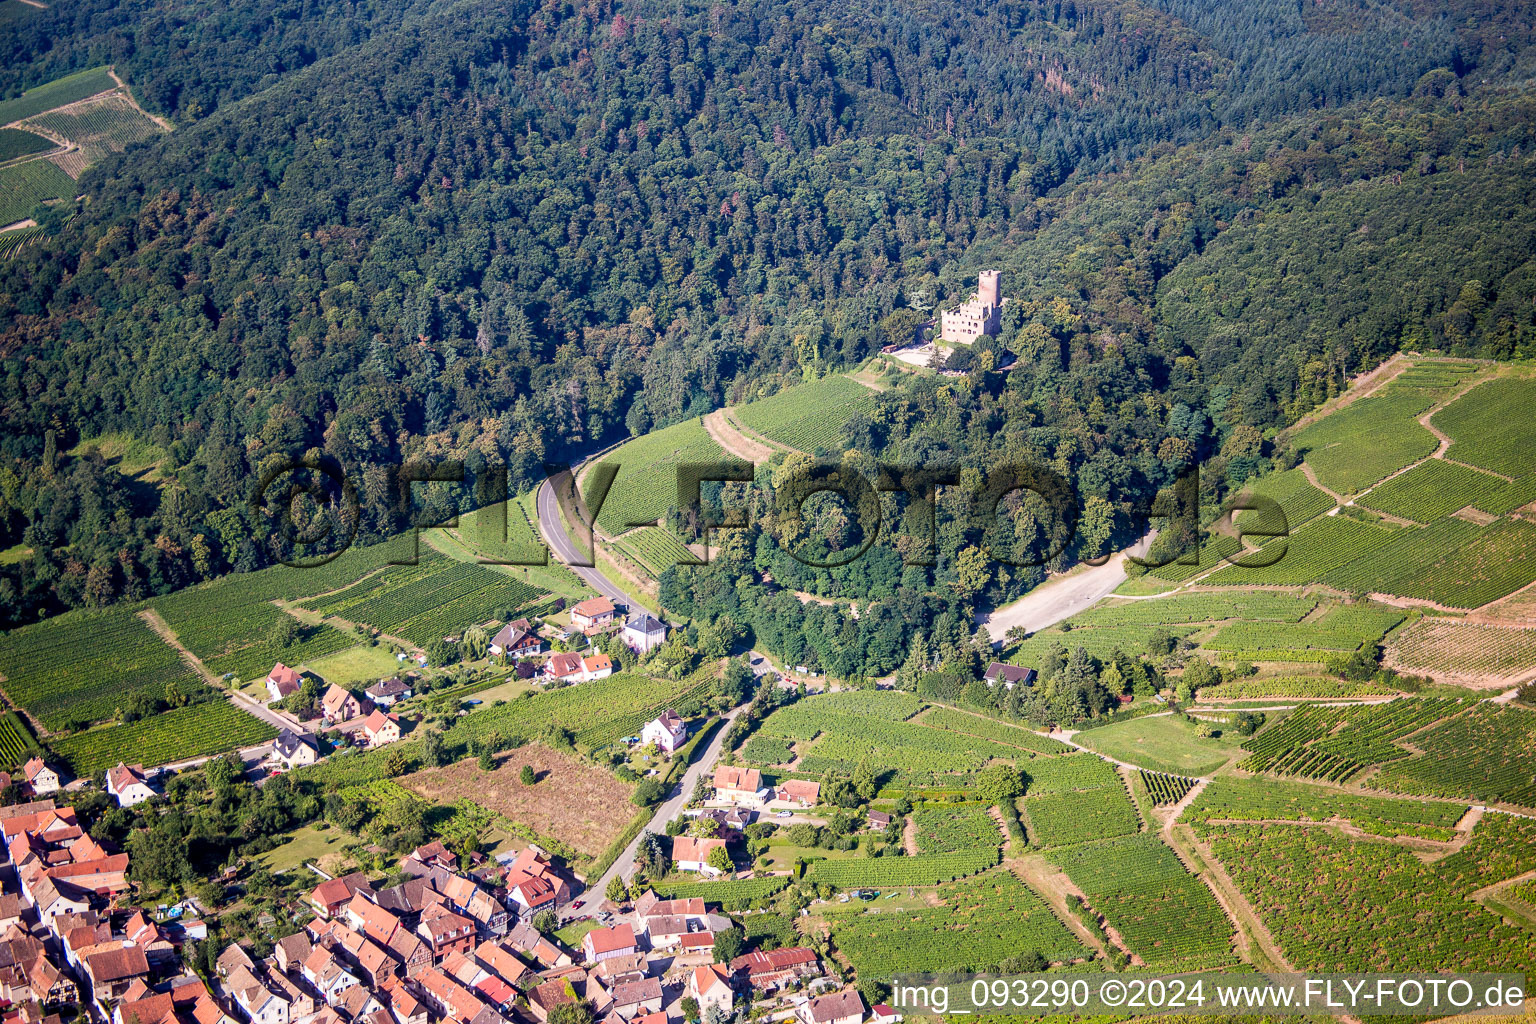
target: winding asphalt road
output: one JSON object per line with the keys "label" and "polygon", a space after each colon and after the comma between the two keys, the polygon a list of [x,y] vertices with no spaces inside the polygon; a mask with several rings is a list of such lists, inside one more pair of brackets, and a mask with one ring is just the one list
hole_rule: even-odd
{"label": "winding asphalt road", "polygon": [[559,561],[600,594],[607,597],[617,605],[627,607],[632,611],[643,611],[660,618],[655,611],[636,603],[618,586],[594,567],[574,564],[587,559],[578,550],[567,534],[563,526],[558,503],[552,483],[546,479],[537,492],[536,503],[539,530]]}

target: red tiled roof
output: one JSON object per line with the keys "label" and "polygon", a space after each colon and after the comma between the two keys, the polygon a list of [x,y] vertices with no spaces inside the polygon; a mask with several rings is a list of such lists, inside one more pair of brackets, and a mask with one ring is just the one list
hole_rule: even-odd
{"label": "red tiled roof", "polygon": [[611,927],[599,928],[589,932],[583,941],[592,956],[636,947],[636,943],[631,926],[626,923]]}

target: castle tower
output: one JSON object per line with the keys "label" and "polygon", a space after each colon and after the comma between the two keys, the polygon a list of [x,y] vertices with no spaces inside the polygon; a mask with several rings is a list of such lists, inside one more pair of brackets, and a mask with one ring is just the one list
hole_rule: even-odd
{"label": "castle tower", "polygon": [[985,306],[996,308],[1001,305],[1001,272],[996,270],[984,270],[979,273],[977,299]]}

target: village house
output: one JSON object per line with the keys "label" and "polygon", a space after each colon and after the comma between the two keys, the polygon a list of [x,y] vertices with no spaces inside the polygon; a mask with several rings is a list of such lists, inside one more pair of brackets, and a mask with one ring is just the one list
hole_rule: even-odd
{"label": "village house", "polygon": [[766,792],[762,785],[761,773],[758,769],[729,765],[717,765],[713,777],[715,799],[741,805],[760,807],[765,802]]}
{"label": "village house", "polygon": [[34,796],[44,796],[58,792],[60,788],[60,778],[57,772],[47,766],[42,757],[37,756],[28,760],[23,768],[22,776]]}
{"label": "village house", "polygon": [[858,992],[852,989],[846,989],[835,993],[814,997],[798,1007],[796,1013],[797,1024],[861,1024],[864,1008]]}
{"label": "village house", "polygon": [[734,974],[745,974],[747,982],[754,989],[767,991],[779,988],[793,981],[817,976],[820,972],[818,959],[813,951],[805,947],[783,947],[766,952],[754,951],[732,960],[729,966]]}
{"label": "village house", "polygon": [[686,836],[674,837],[672,856],[674,866],[678,871],[694,872],[716,877],[721,874],[721,870],[708,864],[709,855],[715,850],[726,850],[726,840],[715,838],[694,838]]}
{"label": "village house", "polygon": [[298,692],[302,684],[300,672],[278,661],[266,678],[266,685],[270,700],[275,701],[283,699]]}
{"label": "village house", "polygon": [[492,638],[488,647],[489,653],[495,656],[505,656],[517,658],[540,653],[544,650],[543,640],[528,619],[519,619],[503,626]]}
{"label": "village house", "polygon": [[612,989],[613,1011],[627,1021],[639,1016],[660,1012],[663,1006],[663,991],[660,979],[654,978],[644,978],[617,984]]}
{"label": "village house", "polygon": [[546,969],[558,968],[571,966],[573,962],[572,956],[536,930],[525,920],[521,920],[510,929],[506,937],[505,945],[512,950],[530,958]]}
{"label": "village house", "polygon": [[536,846],[530,845],[519,852],[507,866],[503,884],[510,892],[521,885],[525,879],[536,878],[547,884],[553,893],[555,906],[563,905],[569,901],[572,895],[569,883],[558,873],[544,851]]}
{"label": "village house", "polygon": [[442,904],[435,904],[422,912],[420,922],[416,928],[417,933],[429,946],[435,959],[440,960],[451,952],[465,952],[475,944],[477,928],[476,922],[457,913]]}
{"label": "village house", "polygon": [[582,656],[576,653],[566,652],[558,652],[550,656],[545,664],[543,674],[544,678],[563,680],[569,682],[576,682],[580,680],[582,669]]}
{"label": "village house", "polygon": [[241,965],[230,971],[224,982],[224,989],[239,1008],[241,1013],[250,1024],[289,1024],[292,1009],[288,1001],[262,983],[251,968]]}
{"label": "village house", "polygon": [[1011,690],[1018,686],[1028,687],[1032,685],[1036,674],[1034,669],[1008,665],[997,662],[990,662],[983,677],[990,688],[1000,681],[1004,683],[1007,689]]}
{"label": "village house", "polygon": [[642,730],[641,739],[644,744],[655,744],[657,748],[670,755],[676,751],[687,739],[687,725],[672,709],[666,709],[661,715],[647,723]]}
{"label": "village house", "polygon": [[298,931],[275,941],[273,952],[273,960],[280,972],[297,971],[313,949],[307,931]]}
{"label": "village house", "polygon": [[308,735],[285,729],[280,731],[273,743],[270,760],[286,769],[291,769],[316,763],[318,755],[313,738]]}
{"label": "village house", "polygon": [[890,1005],[881,1003],[871,1007],[871,1013],[869,1019],[869,1024],[900,1024],[904,1017]]}
{"label": "village house", "polygon": [[632,955],[638,951],[638,946],[630,924],[619,924],[611,927],[601,927],[588,932],[584,938],[582,944],[587,962],[595,964],[612,957]]}
{"label": "village house", "polygon": [[413,693],[411,685],[397,676],[375,682],[365,689],[365,696],[376,705],[380,707],[389,707],[398,701],[410,698]]}
{"label": "village house", "polygon": [[717,963],[697,967],[690,971],[687,980],[687,991],[698,1003],[701,1014],[706,1014],[712,1009],[723,1015],[729,1015],[732,1008],[734,995],[730,985],[728,968]]}
{"label": "village house", "polygon": [[630,615],[621,632],[621,639],[635,652],[642,655],[666,642],[666,625],[648,613],[641,611]]}
{"label": "village house", "polygon": [[583,657],[580,677],[581,681],[592,681],[610,676],[613,672],[613,665],[610,657],[605,652]]}
{"label": "village house", "polygon": [[604,596],[598,596],[579,602],[570,608],[570,618],[574,628],[588,634],[602,630],[612,623],[615,613],[615,608],[611,600]]}
{"label": "village house", "polygon": [[341,912],[352,900],[354,895],[359,892],[371,892],[371,885],[366,875],[359,871],[324,881],[310,893],[309,900],[311,907],[318,916],[327,919]]}
{"label": "village house", "polygon": [[343,968],[336,955],[330,950],[322,946],[315,946],[301,966],[301,975],[314,989],[327,1005],[334,1006],[338,1004],[345,991],[360,984],[358,978]]}
{"label": "village house", "polygon": [[506,948],[494,942],[483,942],[471,949],[471,956],[489,972],[513,987],[536,975],[529,965]]}
{"label": "village house", "polygon": [[880,831],[888,828],[891,824],[893,819],[891,814],[873,810],[868,810],[866,817],[867,825],[870,829]]}
{"label": "village house", "polygon": [[346,722],[358,717],[363,713],[361,701],[352,692],[332,683],[323,694],[321,702],[322,715],[328,720],[334,723]]}
{"label": "village house", "polygon": [[130,807],[146,801],[154,797],[154,792],[149,786],[141,764],[129,766],[121,762],[106,772],[106,792],[115,797],[120,807]]}
{"label": "village house", "polygon": [[147,979],[151,972],[144,951],[134,944],[119,943],[113,948],[102,949],[82,956],[84,971],[91,989],[92,997],[104,1001],[120,999],[135,980]]}
{"label": "village house", "polygon": [[815,806],[819,800],[820,783],[807,780],[786,780],[779,785],[776,792],[776,802],[802,808]]}
{"label": "village house", "polygon": [[362,727],[361,732],[369,749],[373,749],[401,739],[401,732],[398,716],[386,713],[376,708],[369,714]]}

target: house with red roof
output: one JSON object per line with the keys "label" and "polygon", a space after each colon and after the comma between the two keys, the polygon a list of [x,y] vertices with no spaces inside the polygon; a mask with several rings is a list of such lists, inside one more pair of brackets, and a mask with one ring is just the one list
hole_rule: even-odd
{"label": "house with red roof", "polygon": [[724,965],[710,964],[693,968],[687,975],[686,991],[698,1002],[701,1015],[707,1015],[712,1008],[723,1015],[729,1015],[733,1005],[734,994],[730,984],[730,972]]}
{"label": "house with red roof", "polygon": [[630,955],[638,952],[638,946],[631,926],[626,923],[607,927],[601,927],[588,932],[582,943],[587,962],[594,964],[613,957]]}
{"label": "house with red roof", "polygon": [[107,770],[106,777],[106,788],[108,793],[115,797],[120,807],[130,807],[151,799],[155,794],[148,784],[142,764],[128,765],[121,762],[116,766]]}
{"label": "house with red roof", "polygon": [[281,700],[297,692],[303,683],[300,672],[278,661],[266,678],[266,686],[272,701]]}
{"label": "house with red roof", "polygon": [[370,750],[401,739],[401,732],[398,715],[388,714],[378,709],[374,709],[365,720],[361,731],[366,740],[366,745]]}
{"label": "house with red roof", "polygon": [[591,633],[605,628],[612,623],[615,615],[615,607],[611,600],[604,596],[597,596],[580,602],[570,608],[570,616],[573,627],[584,632]]}
{"label": "house with red roof", "polygon": [[677,870],[716,876],[722,874],[721,870],[708,864],[709,855],[716,849],[724,850],[727,846],[725,840],[716,838],[697,838],[685,836],[678,836],[673,839],[672,860]]}

